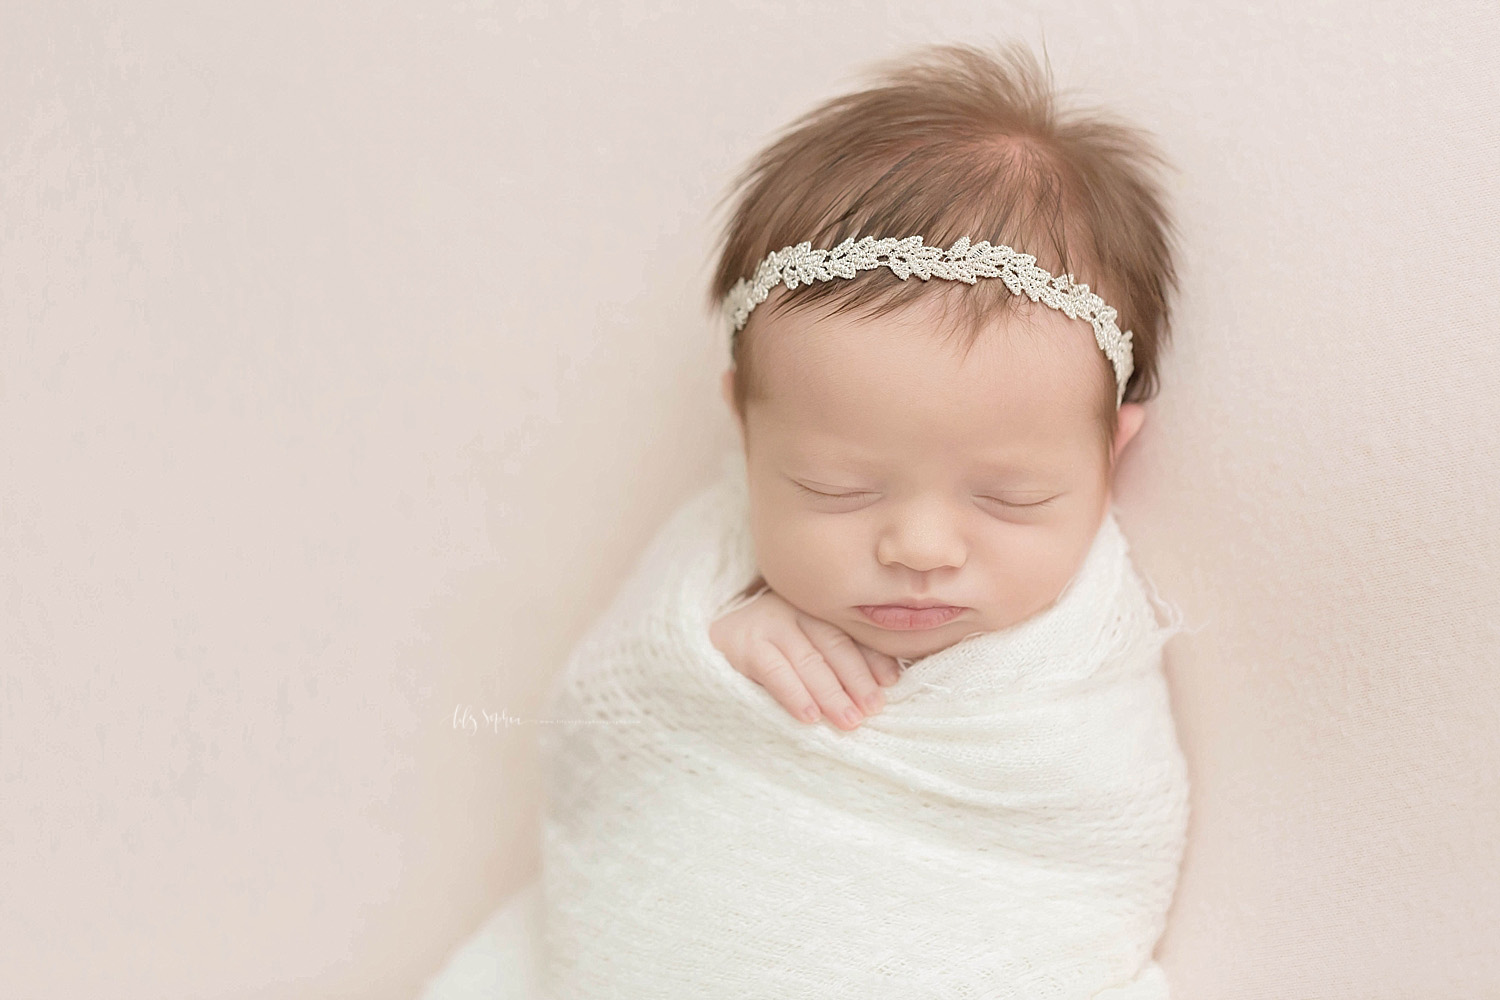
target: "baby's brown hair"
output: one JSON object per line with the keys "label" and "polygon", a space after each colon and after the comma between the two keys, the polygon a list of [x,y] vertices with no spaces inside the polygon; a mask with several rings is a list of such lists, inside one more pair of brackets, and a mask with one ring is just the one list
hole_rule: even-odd
{"label": "baby's brown hair", "polygon": [[[1134,371],[1126,386],[1124,402],[1143,402],[1158,392],[1158,357],[1169,336],[1169,296],[1177,284],[1173,247],[1175,231],[1152,167],[1168,165],[1146,132],[1098,109],[1059,108],[1050,72],[1024,44],[1013,41],[992,54],[971,45],[933,45],[873,66],[870,87],[827,101],[795,120],[749,163],[720,202],[737,200],[718,242],[721,250],[708,297],[715,311],[739,278],[750,278],[766,254],[803,241],[828,249],[849,237],[922,237],[925,245],[947,247],[962,235],[1032,254],[1053,275],[1070,273],[1116,309],[1118,329],[1132,331]],[[982,278],[973,286],[941,279],[900,278],[883,267],[850,278],[778,289],[731,338],[735,408],[743,418],[746,404],[760,394],[752,351],[748,349],[757,316],[826,303],[834,313],[854,309],[875,317],[935,293],[960,306],[966,352],[993,318],[1026,305],[999,280]],[[1117,385],[1103,352],[1097,413],[1107,449],[1114,443]]]}

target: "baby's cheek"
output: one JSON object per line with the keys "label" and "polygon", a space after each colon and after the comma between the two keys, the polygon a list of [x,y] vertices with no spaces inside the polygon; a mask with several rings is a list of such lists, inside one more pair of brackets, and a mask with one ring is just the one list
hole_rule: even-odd
{"label": "baby's cheek", "polygon": [[757,537],[758,564],[768,583],[794,603],[803,605],[841,596],[840,581],[847,583],[855,557],[853,549],[857,544],[844,526],[831,523],[833,519],[825,518],[785,517],[767,526],[770,530]]}

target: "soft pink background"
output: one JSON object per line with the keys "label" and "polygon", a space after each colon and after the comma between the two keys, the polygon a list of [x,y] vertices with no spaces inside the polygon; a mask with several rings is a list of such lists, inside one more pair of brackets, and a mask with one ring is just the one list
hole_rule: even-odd
{"label": "soft pink background", "polygon": [[[1500,11],[1492,2],[1000,2],[412,3],[9,4],[0,17],[0,805],[0,997],[406,998],[537,864],[535,723],[484,727],[484,712],[535,718],[545,684],[664,516],[710,476],[734,436],[716,389],[727,341],[702,308],[717,193],[774,128],[852,82],[859,66],[924,40],[1045,39],[1059,80],[1153,128],[1181,172],[1170,179],[1186,245],[1176,347],[1118,492],[1139,564],[1199,629],[1169,645],[1169,676],[1194,779],[1192,841],[1161,957],[1181,998],[1439,998],[1500,996],[1500,181]],[[453,726],[466,705],[479,731]]]}

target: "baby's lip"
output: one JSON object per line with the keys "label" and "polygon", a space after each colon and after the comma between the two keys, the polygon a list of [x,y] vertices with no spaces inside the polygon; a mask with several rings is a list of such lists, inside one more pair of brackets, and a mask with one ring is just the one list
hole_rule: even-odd
{"label": "baby's lip", "polygon": [[943,625],[961,615],[966,608],[950,605],[929,605],[920,608],[904,605],[868,605],[859,607],[859,611],[871,622],[883,628],[902,631],[932,628]]}
{"label": "baby's lip", "polygon": [[879,604],[867,605],[863,607],[882,607],[903,608],[919,610],[933,608],[961,608],[965,606],[954,605],[944,601],[929,599],[910,598]]}

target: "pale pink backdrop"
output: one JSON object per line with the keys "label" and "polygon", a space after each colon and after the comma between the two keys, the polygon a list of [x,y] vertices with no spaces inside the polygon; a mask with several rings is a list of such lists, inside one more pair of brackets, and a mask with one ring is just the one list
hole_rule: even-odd
{"label": "pale pink backdrop", "polygon": [[943,0],[907,4],[410,2],[372,4],[10,4],[0,19],[0,786],[0,996],[22,998],[407,998],[537,864],[535,718],[546,682],[664,516],[710,476],[734,436],[716,390],[726,341],[702,309],[717,193],[774,128],[851,83],[860,66],[923,41],[1045,40],[1059,81],[1153,128],[1180,171],[1169,180],[1184,232],[1184,288],[1164,389],[1126,463],[1119,498],[1139,562],[1199,629],[1169,645],[1169,675],[1194,782],[1191,844],[1161,957],[1180,998],[1500,997],[1500,256],[1500,8],[1482,0],[1253,3]]}

